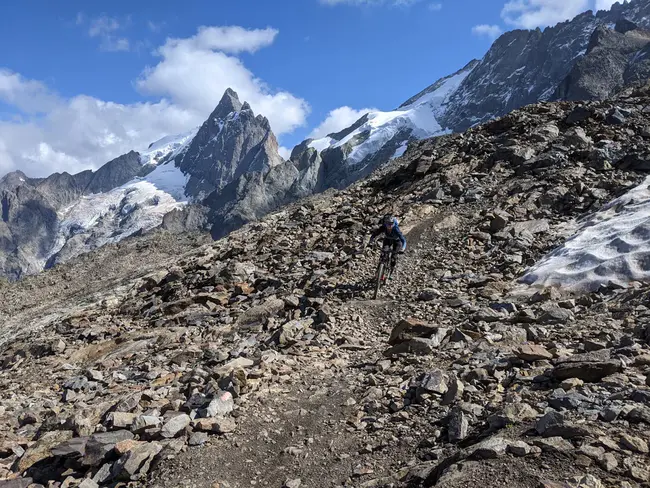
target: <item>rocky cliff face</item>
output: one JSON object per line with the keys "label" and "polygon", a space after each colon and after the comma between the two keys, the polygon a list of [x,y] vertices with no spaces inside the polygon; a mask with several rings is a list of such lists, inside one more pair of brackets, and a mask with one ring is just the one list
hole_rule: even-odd
{"label": "rocky cliff face", "polygon": [[[0,199],[3,203],[2,221],[0,225],[0,275],[14,279],[66,261],[101,246],[158,226],[178,232],[205,227],[209,210],[200,204],[207,195],[226,188],[224,195],[214,201],[213,208],[233,210],[224,225],[230,228],[260,216],[284,202],[286,171],[298,173],[291,164],[284,163],[278,152],[278,144],[266,118],[255,114],[247,103],[241,103],[233,90],[227,90],[219,104],[201,127],[188,133],[161,139],[141,153],[133,151],[107,163],[95,172],[87,171],[74,175],[56,174],[44,179],[31,179],[19,172],[6,175],[0,182]],[[248,196],[234,209],[244,192]],[[193,204],[184,209],[188,201]]]}
{"label": "rocky cliff face", "polygon": [[[486,55],[453,95],[447,109],[441,119],[444,126],[456,131],[462,131],[474,125],[505,114],[512,110],[537,101],[552,99],[558,88],[589,48],[593,33],[598,27],[612,29],[619,20],[628,19],[642,28],[650,28],[650,3],[646,0],[637,0],[624,4],[615,4],[610,11],[600,11],[595,15],[590,10],[569,21],[541,30],[517,30],[506,33],[496,40]],[[598,73],[607,76],[602,68]]]}
{"label": "rocky cliff face", "polygon": [[185,151],[173,159],[175,163],[189,178],[186,188],[186,194],[199,199],[216,190],[220,190],[234,180],[247,173],[254,172],[264,172],[283,161],[278,152],[278,144],[267,119],[261,115],[255,115],[247,102],[241,103],[234,90],[228,89],[217,107],[204,123]]}
{"label": "rocky cliff face", "polygon": [[617,22],[615,30],[600,26],[593,33],[585,55],[575,64],[570,72],[559,86],[554,95],[553,99],[574,100],[585,100],[604,99],[613,95],[626,86],[645,82],[650,76],[650,32],[640,29],[630,21],[622,20]]}

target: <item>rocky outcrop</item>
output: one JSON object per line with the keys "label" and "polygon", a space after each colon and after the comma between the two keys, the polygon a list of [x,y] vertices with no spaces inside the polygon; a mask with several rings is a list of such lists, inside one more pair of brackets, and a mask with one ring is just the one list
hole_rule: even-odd
{"label": "rocky outcrop", "polygon": [[189,178],[186,188],[186,194],[200,200],[214,191],[219,190],[246,173],[257,172],[265,172],[283,161],[278,152],[278,144],[267,119],[261,115],[255,115],[247,102],[241,103],[236,93],[229,88],[213,112],[203,124],[185,152],[174,159],[175,163]]}
{"label": "rocky outcrop", "polygon": [[[456,131],[462,131],[474,125],[505,114],[514,109],[542,100],[552,99],[556,91],[590,47],[596,28],[612,30],[617,22],[626,19],[635,23],[641,28],[650,28],[650,3],[646,0],[634,0],[625,4],[615,3],[610,11],[586,12],[569,21],[542,30],[515,30],[506,33],[496,40],[480,63],[465,80],[454,95],[441,119],[444,126]],[[610,75],[605,67],[611,61],[607,60],[605,66],[599,66],[592,75],[607,79]]]}
{"label": "rocky outcrop", "polygon": [[621,19],[616,25],[615,30],[600,26],[593,33],[585,55],[576,63],[571,71],[555,92],[553,99],[574,100],[583,100],[604,99],[613,95],[625,87],[638,83],[644,83],[650,76],[650,31],[639,30],[634,23]]}

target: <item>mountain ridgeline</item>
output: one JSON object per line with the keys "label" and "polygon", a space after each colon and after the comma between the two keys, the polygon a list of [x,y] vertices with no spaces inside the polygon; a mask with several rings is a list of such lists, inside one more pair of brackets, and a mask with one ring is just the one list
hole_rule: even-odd
{"label": "mountain ridgeline", "polygon": [[209,229],[216,239],[290,202],[331,188],[342,189],[405,153],[410,142],[464,130],[506,114],[519,107],[541,101],[604,99],[648,80],[650,72],[650,0],[635,0],[624,4],[617,3],[608,11],[586,12],[569,21],[541,30],[515,30],[501,35],[481,60],[472,60],[460,70],[435,82],[391,112],[368,112],[348,128],[319,139],[307,139],[295,147],[286,161],[279,155],[278,143],[267,119],[229,89],[201,127],[180,136],[168,136],[141,152],[132,151],[107,163],[98,170],[75,174],[57,173],[45,178],[30,178],[18,171],[0,179],[0,276],[14,280],[131,235],[160,227],[174,231]]}

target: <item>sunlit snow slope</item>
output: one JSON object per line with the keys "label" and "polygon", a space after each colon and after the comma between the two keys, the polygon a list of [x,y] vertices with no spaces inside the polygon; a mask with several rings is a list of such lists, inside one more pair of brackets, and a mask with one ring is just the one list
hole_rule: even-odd
{"label": "sunlit snow slope", "polygon": [[609,204],[582,223],[576,234],[530,269],[521,281],[535,287],[556,287],[577,292],[595,291],[602,285],[613,284],[626,287],[633,281],[646,282],[650,281],[650,176],[644,182]]}
{"label": "sunlit snow slope", "polygon": [[158,164],[163,161],[178,154],[185,149],[197,133],[199,128],[197,127],[185,133],[171,136],[167,136],[153,143],[145,150],[139,152],[140,156],[140,160],[143,165]]}
{"label": "sunlit snow slope", "polygon": [[185,150],[196,134],[197,128],[186,133],[174,136],[169,136],[153,143],[144,151],[140,152],[140,160],[144,167],[155,168],[145,176],[137,177],[125,184],[107,192],[88,195],[84,196],[59,212],[59,224],[56,240],[43,264],[62,250],[67,245],[66,253],[68,258],[101,246],[118,241],[139,231],[146,231],[156,227],[162,223],[164,215],[175,209],[182,208],[188,201],[185,191],[188,178],[170,159]]}
{"label": "sunlit snow slope", "polygon": [[[340,147],[358,140],[364,141],[354,146],[346,158],[347,164],[354,165],[360,163],[364,158],[377,152],[386,144],[402,131],[408,131],[411,137],[422,139],[438,135],[449,133],[450,131],[442,127],[438,121],[438,117],[444,112],[446,104],[473,68],[473,64],[438,83],[436,89],[424,94],[407,104],[394,111],[388,112],[375,111],[367,113],[367,121],[341,139],[337,140],[329,136],[311,141],[308,145],[320,152],[330,148]],[[402,148],[395,153],[394,157],[401,156],[406,148],[405,142]]]}

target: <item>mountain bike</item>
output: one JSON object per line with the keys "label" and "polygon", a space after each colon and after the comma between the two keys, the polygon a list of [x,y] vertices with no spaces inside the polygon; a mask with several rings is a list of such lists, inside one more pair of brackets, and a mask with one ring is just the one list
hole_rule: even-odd
{"label": "mountain bike", "polygon": [[374,299],[377,299],[380,288],[385,285],[390,278],[393,271],[391,264],[393,252],[393,246],[389,243],[383,243],[382,249],[376,273],[375,281]]}

